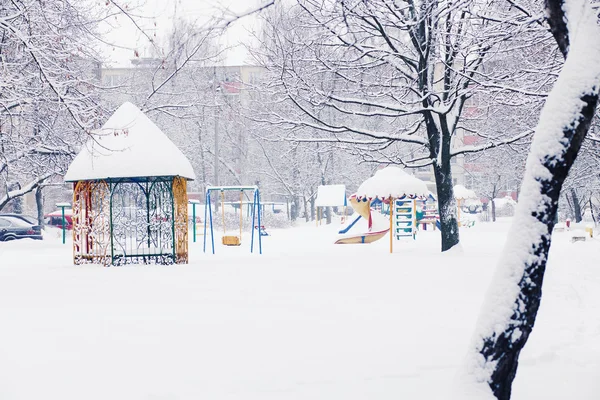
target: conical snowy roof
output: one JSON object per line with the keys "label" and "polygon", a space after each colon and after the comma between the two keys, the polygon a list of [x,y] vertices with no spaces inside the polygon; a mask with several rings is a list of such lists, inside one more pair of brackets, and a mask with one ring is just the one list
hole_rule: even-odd
{"label": "conical snowy roof", "polygon": [[454,195],[455,199],[459,200],[470,199],[477,199],[479,198],[476,193],[472,190],[470,190],[461,185],[455,185],[453,189],[454,191]]}
{"label": "conical snowy roof", "polygon": [[397,198],[401,198],[405,196],[416,197],[426,197],[429,193],[425,183],[419,179],[407,173],[399,167],[389,166],[375,172],[375,175],[369,178],[360,185],[355,194],[357,198],[363,198],[374,199],[372,198],[386,199],[390,197]]}
{"label": "conical snowy roof", "polygon": [[192,180],[196,178],[192,166],[185,156],[175,145],[146,115],[133,104],[126,102],[117,109],[100,130],[91,137],[70,165],[64,179],[68,182],[86,180],[96,180],[114,178],[128,178],[166,176],[179,176]]}

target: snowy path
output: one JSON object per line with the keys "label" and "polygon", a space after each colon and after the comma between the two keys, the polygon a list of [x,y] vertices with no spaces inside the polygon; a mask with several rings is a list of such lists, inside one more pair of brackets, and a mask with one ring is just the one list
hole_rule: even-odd
{"label": "snowy path", "polygon": [[[70,249],[57,241],[0,243],[0,399],[110,399],[114,400],[227,399],[442,399],[465,352],[477,314],[505,235],[506,223],[481,225],[463,232],[463,252],[439,255],[436,233],[423,233],[417,241],[397,246],[395,255],[387,254],[387,239],[367,246],[332,245],[334,228],[310,226],[270,232],[274,235],[265,239],[265,254],[250,256],[246,248],[218,248],[215,256],[202,254],[201,243],[192,244],[191,265],[166,267],[146,266],[111,268],[71,266]],[[522,365],[515,384],[515,399],[565,399],[577,391],[577,399],[599,398],[600,388],[596,378],[600,372],[600,275],[597,271],[600,241],[570,244],[565,237],[557,237],[546,284],[545,297],[536,329],[522,357]]]}

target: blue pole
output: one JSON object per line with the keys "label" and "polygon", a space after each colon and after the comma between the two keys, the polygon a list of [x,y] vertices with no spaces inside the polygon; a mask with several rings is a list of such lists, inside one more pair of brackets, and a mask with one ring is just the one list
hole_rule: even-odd
{"label": "blue pole", "polygon": [[193,241],[195,244],[196,240],[196,203],[192,203],[193,211]]}
{"label": "blue pole", "polygon": [[207,223],[207,214],[208,208],[207,208],[209,203],[208,202],[210,199],[210,193],[208,190],[207,193],[205,197],[205,202],[206,202],[205,206],[204,223],[204,237],[203,241],[204,245],[203,248],[203,252],[206,252],[206,243]]}
{"label": "blue pole", "polygon": [[212,254],[215,254],[214,239],[214,232],[212,214],[212,208],[210,200],[210,190],[208,193],[208,197],[207,201],[209,214],[210,222],[211,239],[212,247]]}
{"label": "blue pole", "polygon": [[[252,225],[251,244],[251,253],[253,253],[255,224],[255,214],[256,202],[256,191],[255,189],[253,199],[253,203],[252,208],[253,206],[252,219]],[[258,226],[259,230],[259,236],[260,234],[260,226]]]}
{"label": "blue pole", "polygon": [[[261,217],[260,200],[260,196],[258,188],[256,191],[256,195],[258,206],[258,224],[260,230],[261,224]],[[258,235],[259,245],[259,254],[262,254],[262,236],[259,230],[259,237]]]}

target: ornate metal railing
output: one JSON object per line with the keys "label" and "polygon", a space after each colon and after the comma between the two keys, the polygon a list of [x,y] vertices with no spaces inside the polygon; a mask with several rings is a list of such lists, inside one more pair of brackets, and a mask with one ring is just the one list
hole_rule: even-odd
{"label": "ornate metal railing", "polygon": [[156,177],[139,179],[123,179],[103,181],[83,181],[75,183],[73,207],[73,237],[74,259],[75,264],[90,263],[98,263],[106,265],[120,265],[132,263],[159,264],[186,263],[188,259],[187,232],[187,203],[186,182],[184,178],[176,177]]}

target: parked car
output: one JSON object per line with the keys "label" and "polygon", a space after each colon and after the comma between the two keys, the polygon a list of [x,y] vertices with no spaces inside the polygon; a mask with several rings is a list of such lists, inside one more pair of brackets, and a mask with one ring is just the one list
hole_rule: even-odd
{"label": "parked car", "polygon": [[[46,225],[56,227],[62,229],[63,222],[62,215],[62,211],[55,211],[44,216]],[[65,220],[66,224],[65,229],[69,230],[73,229],[72,210],[66,208],[65,213]]]}
{"label": "parked car", "polygon": [[9,213],[2,213],[4,214],[0,214],[0,217],[13,217],[21,219],[26,222],[34,225],[38,225],[38,223],[37,218],[30,216],[21,214]]}
{"label": "parked car", "polygon": [[26,217],[22,217],[11,215],[2,215],[0,218],[0,241],[6,241],[25,238],[35,239],[39,240],[43,239],[40,226],[27,221]]}

